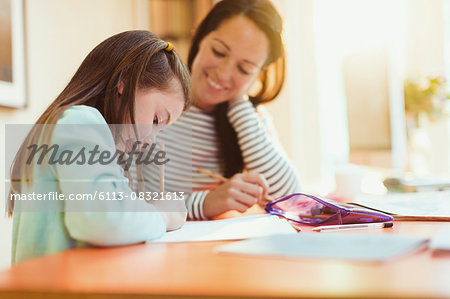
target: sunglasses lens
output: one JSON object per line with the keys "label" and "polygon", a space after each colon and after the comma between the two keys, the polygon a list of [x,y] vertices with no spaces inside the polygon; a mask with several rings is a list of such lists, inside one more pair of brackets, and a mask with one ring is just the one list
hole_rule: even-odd
{"label": "sunglasses lens", "polygon": [[338,211],[338,209],[327,206],[318,201],[313,198],[303,195],[295,195],[286,200],[281,201],[272,206],[272,208],[274,211],[278,210],[283,212],[281,214],[288,219],[298,222],[309,224],[318,224],[326,222],[329,218],[335,215]]}

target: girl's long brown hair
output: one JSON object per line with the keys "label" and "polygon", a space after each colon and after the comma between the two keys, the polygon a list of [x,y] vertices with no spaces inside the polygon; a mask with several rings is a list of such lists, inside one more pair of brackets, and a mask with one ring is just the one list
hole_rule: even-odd
{"label": "girl's long brown hair", "polygon": [[[51,137],[52,129],[43,131],[43,124],[56,124],[65,110],[75,105],[86,105],[97,109],[102,114],[107,124],[121,124],[128,123],[135,124],[135,94],[137,89],[148,89],[169,90],[172,86],[172,79],[178,80],[182,86],[185,102],[185,110],[190,104],[190,77],[187,69],[175,50],[166,51],[168,44],[149,31],[136,30],[119,33],[107,39],[94,48],[84,60],[68,84],[64,89],[39,118],[22,144],[11,166],[11,188],[8,200],[8,213],[11,217],[14,207],[14,203],[11,199],[11,194],[20,192],[22,183],[32,184],[33,164],[29,165],[23,162],[25,155],[25,145],[36,144],[40,140],[48,141]],[[123,85],[123,91],[119,94],[118,87]]]}
{"label": "girl's long brown hair", "polygon": [[[222,0],[215,5],[198,27],[194,35],[191,45],[188,57],[188,67],[192,71],[192,65],[199,49],[199,45],[203,38],[211,32],[217,29],[224,21],[236,16],[244,16],[256,24],[260,30],[264,32],[268,39],[270,44],[270,50],[269,55],[264,67],[259,76],[260,87],[256,94],[250,96],[250,100],[255,107],[260,104],[270,102],[276,98],[280,92],[284,84],[285,72],[285,54],[281,36],[282,28],[282,18],[269,0]],[[230,177],[236,173],[242,172],[244,165],[241,151],[238,142],[236,133],[229,122],[227,115],[228,106],[228,102],[217,105],[214,112],[216,127],[222,152],[224,158],[225,172],[225,177]]]}

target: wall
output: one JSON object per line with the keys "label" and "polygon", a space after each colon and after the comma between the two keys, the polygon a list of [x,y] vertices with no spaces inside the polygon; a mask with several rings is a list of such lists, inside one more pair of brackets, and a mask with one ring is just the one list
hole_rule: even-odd
{"label": "wall", "polygon": [[[142,1],[134,0],[63,0],[41,0],[37,1],[25,1],[24,16],[25,22],[27,70],[28,106],[23,109],[14,109],[0,108],[0,140],[4,140],[4,124],[23,123],[33,123],[46,107],[58,94],[67,83],[83,59],[90,51],[95,46],[106,38],[116,33],[135,28],[139,21],[139,17],[135,18],[134,13]],[[0,214],[0,269],[8,267],[10,258],[11,220]],[[0,183],[0,206],[4,208],[5,192],[3,183]],[[0,148],[0,169],[5,169],[4,160],[4,148],[3,144]],[[3,170],[0,174],[1,182],[5,180]]]}

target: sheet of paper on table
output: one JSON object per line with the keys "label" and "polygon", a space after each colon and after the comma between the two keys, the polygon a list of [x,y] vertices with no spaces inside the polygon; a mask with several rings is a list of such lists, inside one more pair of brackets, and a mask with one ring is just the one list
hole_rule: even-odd
{"label": "sheet of paper on table", "polygon": [[432,239],[430,244],[430,248],[435,252],[444,253],[442,252],[450,253],[450,225],[443,227]]}
{"label": "sheet of paper on table", "polygon": [[183,227],[176,231],[168,232],[162,237],[148,242],[182,242],[205,241],[232,240],[236,240],[249,238],[266,236],[274,234],[296,234],[297,232],[286,220],[270,214],[264,214],[260,215],[255,215],[238,217],[220,220],[202,221],[187,221]]}
{"label": "sheet of paper on table", "polygon": [[388,260],[399,256],[413,253],[426,247],[428,243],[427,238],[382,234],[357,234],[335,233],[304,233],[295,235],[274,235],[266,237],[246,240],[223,245],[215,248],[220,253],[226,253],[258,256],[289,257],[342,259],[356,261],[376,262]]}
{"label": "sheet of paper on table", "polygon": [[450,217],[450,191],[434,191],[430,192],[402,193],[389,193],[385,195],[376,195],[362,194],[356,197],[354,203],[362,205],[371,208],[390,213],[400,215],[414,216],[445,217]]}

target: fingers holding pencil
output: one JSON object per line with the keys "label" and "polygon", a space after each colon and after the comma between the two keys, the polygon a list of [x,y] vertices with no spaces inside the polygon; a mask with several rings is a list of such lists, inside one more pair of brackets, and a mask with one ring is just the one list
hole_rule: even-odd
{"label": "fingers holding pencil", "polygon": [[264,176],[260,174],[256,173],[247,173],[243,174],[239,174],[237,175],[241,175],[243,181],[244,181],[251,184],[253,188],[248,188],[246,191],[254,196],[258,197],[258,203],[264,203],[262,202],[272,201],[272,200],[268,195],[269,185]]}
{"label": "fingers holding pencil", "polygon": [[211,177],[215,178],[224,183],[224,184],[214,190],[211,191],[209,195],[205,200],[204,208],[207,210],[218,210],[235,209],[241,211],[243,211],[257,203],[261,206],[263,206],[273,199],[267,195],[269,186],[265,178],[261,174],[253,173],[239,173],[228,179],[218,174],[199,168],[198,172],[205,174]]}
{"label": "fingers holding pencil", "polygon": [[[262,192],[263,196],[262,201],[269,202],[273,201],[274,199],[267,194],[268,192],[268,188],[269,186],[266,180],[262,175],[255,173],[248,173],[249,176],[246,176],[244,179],[250,183],[257,184],[263,188]],[[197,171],[201,173],[205,174],[211,177],[219,180],[222,182],[226,182],[229,180],[228,179],[219,174],[212,172],[202,168],[197,168]],[[240,175],[242,174],[238,174],[236,175]]]}

